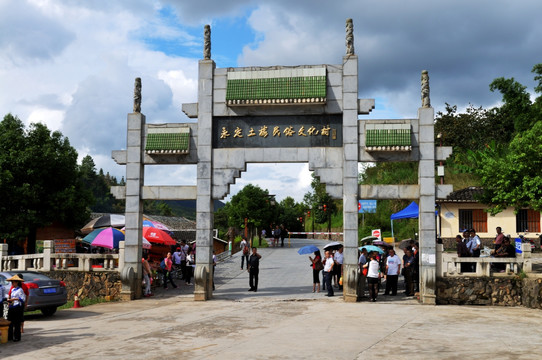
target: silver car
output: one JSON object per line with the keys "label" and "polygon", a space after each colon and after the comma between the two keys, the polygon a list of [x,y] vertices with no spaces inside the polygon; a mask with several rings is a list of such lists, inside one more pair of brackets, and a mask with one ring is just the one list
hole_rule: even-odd
{"label": "silver car", "polygon": [[4,287],[5,298],[12,284],[7,279],[17,274],[23,275],[24,283],[28,289],[29,294],[25,311],[29,311],[40,310],[46,317],[54,314],[58,307],[67,303],[67,292],[65,284],[63,281],[52,279],[42,273],[29,271],[8,271],[6,272],[0,272],[0,286]]}

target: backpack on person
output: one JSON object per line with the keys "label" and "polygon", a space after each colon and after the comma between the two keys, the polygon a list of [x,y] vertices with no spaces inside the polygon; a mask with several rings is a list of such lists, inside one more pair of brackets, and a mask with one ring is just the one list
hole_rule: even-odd
{"label": "backpack on person", "polygon": [[166,270],[166,267],[165,260],[164,258],[160,264],[160,268],[163,270]]}
{"label": "backpack on person", "polygon": [[244,245],[246,246],[244,246],[242,252],[243,250],[243,255],[248,255],[249,251],[248,246]]}

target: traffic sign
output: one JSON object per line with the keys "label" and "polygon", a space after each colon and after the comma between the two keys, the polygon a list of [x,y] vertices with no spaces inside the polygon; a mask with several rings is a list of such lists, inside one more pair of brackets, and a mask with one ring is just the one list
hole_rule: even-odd
{"label": "traffic sign", "polygon": [[381,230],[379,229],[373,229],[372,232],[372,236],[377,237],[381,242]]}

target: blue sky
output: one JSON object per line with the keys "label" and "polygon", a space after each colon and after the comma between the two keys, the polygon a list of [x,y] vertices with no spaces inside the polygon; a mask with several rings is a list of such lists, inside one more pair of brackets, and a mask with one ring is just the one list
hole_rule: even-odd
{"label": "blue sky", "polygon": [[[171,0],[121,0],[110,2],[59,0],[0,0],[0,114],[11,112],[26,123],[43,122],[52,130],[60,130],[77,150],[81,158],[90,153],[98,167],[120,178],[126,170],[111,160],[111,151],[126,148],[126,114],[131,112],[134,77],[141,77],[143,84],[142,110],[149,123],[179,122],[190,121],[181,113],[181,104],[195,102],[197,94],[197,62],[202,58],[203,26],[210,23],[212,30],[212,58],[219,67],[315,64],[339,64],[344,53],[344,27],[346,18],[353,18],[356,53],[359,58],[359,98],[376,98],[376,108],[367,118],[415,118],[420,101],[420,71],[429,70],[432,104],[436,111],[443,110],[446,102],[462,109],[469,105],[489,107],[499,104],[501,95],[489,92],[489,85],[495,77],[513,77],[532,90],[534,83],[530,69],[542,60],[542,23],[539,19],[542,3],[538,0],[522,0],[512,3],[503,0],[381,1],[376,0],[331,2],[322,0],[274,1],[240,0],[175,1]],[[292,196],[299,201],[310,188],[310,174],[306,166],[282,164],[260,165],[252,164],[231,189],[233,194],[251,181],[281,198]],[[195,166],[153,166],[146,169],[146,184],[195,184]]]}

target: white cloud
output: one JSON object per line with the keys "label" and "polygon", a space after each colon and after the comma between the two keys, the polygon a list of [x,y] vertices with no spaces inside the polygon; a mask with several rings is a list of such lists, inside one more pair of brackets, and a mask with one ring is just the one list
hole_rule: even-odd
{"label": "white cloud", "polygon": [[37,109],[31,112],[27,119],[28,123],[43,123],[52,131],[62,130],[62,125],[64,113],[63,111],[58,110],[42,109]]}
{"label": "white cloud", "polygon": [[[149,123],[189,121],[181,112],[181,104],[197,101],[197,75],[201,44],[202,25],[220,18],[236,19],[249,14],[248,23],[257,35],[254,43],[245,44],[241,53],[221,54],[237,60],[240,66],[319,64],[340,64],[344,53],[345,19],[352,16],[354,23],[355,47],[359,60],[359,98],[376,98],[378,108],[365,118],[414,117],[420,102],[420,71],[427,68],[431,79],[431,101],[436,110],[443,110],[445,101],[462,109],[469,103],[490,107],[500,101],[500,95],[489,92],[488,85],[496,77],[512,77],[532,89],[534,84],[530,70],[542,57],[539,41],[542,36],[542,24],[539,20],[542,4],[539,0],[524,0],[511,6],[504,0],[403,1],[349,0],[334,2],[320,0],[276,1],[244,0],[209,0],[203,6],[201,2],[162,0],[123,0],[106,2],[66,0],[0,0],[0,113],[11,112],[25,122],[40,121],[66,135],[82,156],[90,153],[98,167],[119,177],[124,174],[124,168],[115,164],[110,157],[111,151],[125,148],[126,137],[126,114],[132,111],[134,77],[141,77],[143,83],[142,110]],[[310,173],[305,165],[277,164],[273,165],[249,165],[248,170],[231,190],[234,194],[242,183],[254,182],[280,196],[293,196],[298,202],[310,188]],[[180,166],[147,170],[149,182],[195,183],[195,168]],[[175,55],[160,51],[160,40],[183,48]],[[234,42],[239,40],[228,35],[219,37]],[[224,66],[217,59],[217,67]]]}

